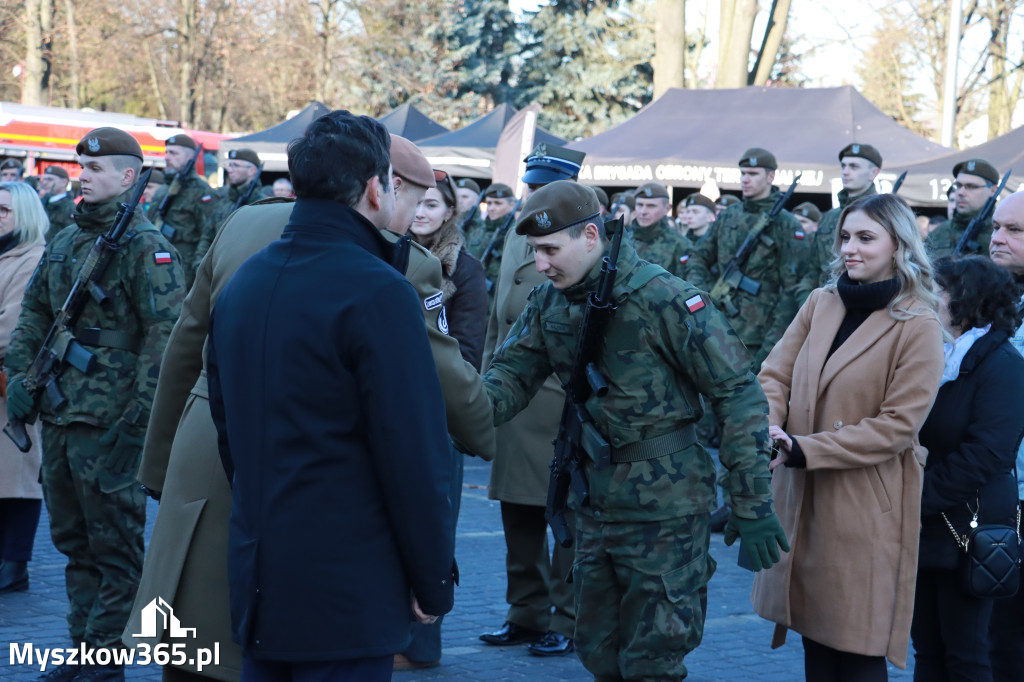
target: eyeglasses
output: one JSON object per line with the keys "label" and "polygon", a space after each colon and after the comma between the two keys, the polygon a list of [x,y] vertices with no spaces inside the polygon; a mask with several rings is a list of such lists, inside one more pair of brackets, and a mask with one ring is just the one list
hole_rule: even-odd
{"label": "eyeglasses", "polygon": [[0,205],[0,219],[6,219],[13,211],[13,207],[8,206]]}
{"label": "eyeglasses", "polygon": [[951,188],[955,191],[963,190],[966,191],[976,191],[985,188],[989,188],[993,186],[992,183],[979,184],[954,182]]}

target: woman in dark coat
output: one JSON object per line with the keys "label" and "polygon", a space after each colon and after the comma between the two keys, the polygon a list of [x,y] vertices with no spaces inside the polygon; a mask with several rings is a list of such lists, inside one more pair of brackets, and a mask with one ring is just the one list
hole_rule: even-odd
{"label": "woman in dark coat", "polygon": [[485,275],[481,263],[464,249],[464,239],[458,227],[455,193],[448,175],[440,171],[434,171],[437,187],[428,189],[418,205],[410,231],[415,241],[426,248],[441,261],[443,280],[443,300],[449,328],[449,334],[458,340],[463,358],[475,367],[480,367],[488,319],[488,300]]}
{"label": "woman in dark coat", "polygon": [[945,329],[954,337],[946,346],[945,370],[937,399],[921,431],[920,441],[928,450],[922,498],[922,524],[912,636],[916,657],[914,680],[933,682],[952,681],[991,682],[988,631],[993,601],[970,596],[961,588],[957,562],[962,551],[949,526],[963,539],[976,513],[978,524],[994,523],[1012,525],[1016,524],[1017,492],[1013,466],[1024,429],[1024,360],[1008,340],[1020,322],[1017,311],[1017,294],[1009,273],[982,256],[937,262],[936,277],[945,309],[939,309]]}

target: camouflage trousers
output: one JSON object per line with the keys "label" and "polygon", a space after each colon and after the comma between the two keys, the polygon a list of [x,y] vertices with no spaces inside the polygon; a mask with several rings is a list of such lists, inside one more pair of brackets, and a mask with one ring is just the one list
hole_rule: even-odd
{"label": "camouflage trousers", "polygon": [[135,480],[137,465],[116,476],[103,468],[110,451],[97,443],[106,430],[77,422],[67,426],[43,425],[41,474],[44,497],[49,513],[51,534],[55,547],[68,558],[65,575],[69,606],[67,617],[71,639],[96,647],[120,646],[121,636],[128,619],[141,574],[144,551],[145,497]]}
{"label": "camouflage trousers", "polygon": [[658,682],[678,681],[687,676],[684,656],[701,644],[707,601],[707,584],[715,569],[715,563],[709,553],[709,514],[702,514],[648,523],[602,523],[588,514],[577,512],[576,555],[573,573],[577,617],[575,635],[576,650],[583,664],[598,682],[629,681]]}

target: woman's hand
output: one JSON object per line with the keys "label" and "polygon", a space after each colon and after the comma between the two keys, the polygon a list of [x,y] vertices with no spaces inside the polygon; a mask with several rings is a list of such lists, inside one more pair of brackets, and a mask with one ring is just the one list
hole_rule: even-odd
{"label": "woman's hand", "polygon": [[792,448],[792,439],[778,426],[773,425],[769,427],[769,436],[773,441],[773,447],[772,449],[773,457],[769,464],[769,470],[774,471],[777,467],[782,466],[789,460],[789,454]]}

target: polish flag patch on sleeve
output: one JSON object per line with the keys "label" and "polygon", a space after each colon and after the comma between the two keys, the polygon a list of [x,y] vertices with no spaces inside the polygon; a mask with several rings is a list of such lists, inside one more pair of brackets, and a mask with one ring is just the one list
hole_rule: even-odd
{"label": "polish flag patch on sleeve", "polygon": [[700,295],[695,295],[685,301],[685,305],[691,313],[693,313],[705,307],[705,303]]}
{"label": "polish flag patch on sleeve", "polygon": [[689,254],[681,256],[680,255],[679,260],[680,264],[686,264],[690,258]]}
{"label": "polish flag patch on sleeve", "polygon": [[170,252],[156,252],[154,255],[154,260],[156,264],[170,264],[172,261],[172,256]]}

